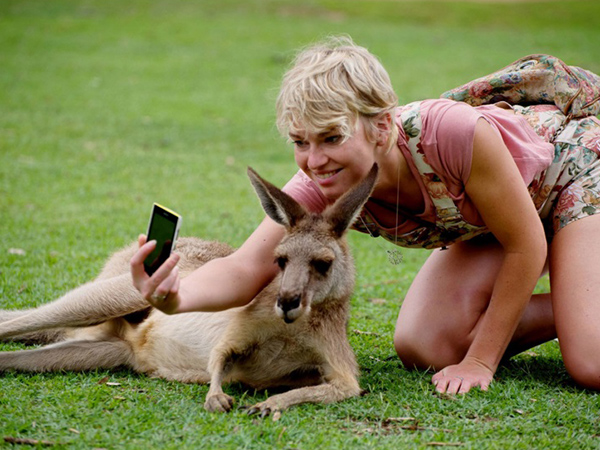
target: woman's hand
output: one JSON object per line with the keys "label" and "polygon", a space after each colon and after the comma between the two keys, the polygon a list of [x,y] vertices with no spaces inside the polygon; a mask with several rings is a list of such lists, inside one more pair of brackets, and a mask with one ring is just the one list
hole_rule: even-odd
{"label": "woman's hand", "polygon": [[144,261],[149,254],[153,251],[156,245],[156,241],[146,242],[147,238],[145,235],[140,235],[138,239],[139,249],[132,258],[130,262],[131,272],[134,286],[150,304],[165,313],[169,314],[176,313],[180,302],[179,293],[180,279],[176,265],[179,260],[179,256],[173,253],[150,277],[146,272],[144,268]]}
{"label": "woman's hand", "polygon": [[436,373],[432,378],[432,382],[435,386],[437,392],[451,394],[465,394],[475,387],[480,387],[483,391],[487,390],[494,376],[494,372],[482,362],[475,359],[467,357],[463,361],[456,365],[451,365]]}

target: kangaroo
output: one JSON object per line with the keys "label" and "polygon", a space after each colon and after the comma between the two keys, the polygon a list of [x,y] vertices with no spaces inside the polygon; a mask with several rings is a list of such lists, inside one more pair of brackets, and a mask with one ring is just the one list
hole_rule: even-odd
{"label": "kangaroo", "polygon": [[[129,261],[137,249],[136,243],[114,254],[96,279],[69,292],[57,300],[30,310],[0,310],[0,340],[50,344],[35,349],[0,352],[0,372],[10,370],[38,372],[69,370],[76,371],[125,366],[137,372],[174,381],[211,384],[204,404],[205,410],[226,412],[233,408],[234,400],[222,390],[223,383],[240,382],[253,388],[285,387],[290,389],[253,406],[247,412],[278,416],[285,409],[304,402],[325,403],[340,401],[359,394],[358,367],[347,337],[349,302],[354,286],[354,263],[344,236],[371,193],[377,176],[376,165],[366,178],[321,214],[309,213],[293,199],[249,169],[248,174],[265,212],[275,221],[285,227],[286,234],[275,251],[275,259],[281,269],[279,275],[247,305],[219,312],[167,315],[149,305],[133,286],[129,270]],[[177,250],[180,255],[179,267],[182,278],[209,260],[229,255],[234,250],[225,244],[192,238],[180,238]]]}

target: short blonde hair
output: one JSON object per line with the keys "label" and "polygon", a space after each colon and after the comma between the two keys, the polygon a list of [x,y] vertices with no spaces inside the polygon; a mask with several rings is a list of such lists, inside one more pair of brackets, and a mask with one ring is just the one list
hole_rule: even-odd
{"label": "short blonde hair", "polygon": [[[292,133],[322,133],[337,128],[345,140],[351,137],[355,130],[359,119],[364,119],[367,137],[374,142],[377,135],[375,120],[387,113],[392,113],[398,102],[387,72],[377,58],[366,49],[355,44],[349,36],[333,37],[303,50],[296,56],[291,68],[284,76],[280,92],[276,102],[277,118],[277,128],[284,137]],[[397,137],[397,127],[391,126],[391,135],[388,139],[390,147]]]}

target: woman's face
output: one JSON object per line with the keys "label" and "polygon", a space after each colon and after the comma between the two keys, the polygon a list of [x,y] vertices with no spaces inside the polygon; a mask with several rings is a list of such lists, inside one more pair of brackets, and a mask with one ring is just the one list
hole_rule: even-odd
{"label": "woman's face", "polygon": [[334,201],[365,177],[375,162],[375,149],[377,145],[367,139],[363,122],[359,119],[354,135],[344,142],[339,130],[334,129],[323,133],[315,134],[309,134],[305,137],[303,132],[289,134],[294,144],[295,158],[298,167],[306,173],[317,185],[328,200]]}

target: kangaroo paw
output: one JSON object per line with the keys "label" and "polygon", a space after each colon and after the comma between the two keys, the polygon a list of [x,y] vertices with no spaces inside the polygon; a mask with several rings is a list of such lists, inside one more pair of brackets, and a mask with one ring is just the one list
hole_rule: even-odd
{"label": "kangaroo paw", "polygon": [[221,393],[208,396],[207,397],[203,407],[210,412],[227,412],[231,410],[234,403],[234,399],[230,396],[224,393]]}

